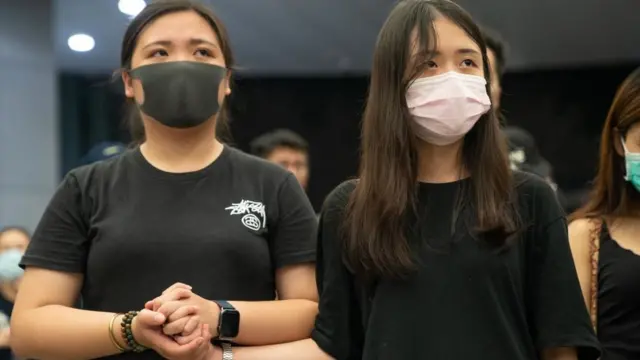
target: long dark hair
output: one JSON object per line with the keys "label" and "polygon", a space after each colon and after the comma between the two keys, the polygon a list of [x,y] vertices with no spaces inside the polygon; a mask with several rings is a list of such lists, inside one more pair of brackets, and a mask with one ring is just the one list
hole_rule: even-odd
{"label": "long dark hair", "polygon": [[640,67],[628,76],[619,88],[616,94],[606,120],[601,136],[598,171],[594,181],[592,191],[586,204],[571,215],[569,221],[582,218],[599,218],[609,216],[619,217],[636,215],[640,207],[640,195],[633,185],[623,179],[626,171],[624,155],[619,154],[616,149],[616,143],[620,143],[620,137],[625,138],[629,129],[634,125],[640,122]]}
{"label": "long dark hair", "polygon": [[[406,0],[399,3],[388,17],[378,37],[374,57],[368,98],[362,124],[361,157],[358,183],[348,203],[344,225],[345,261],[352,271],[367,276],[401,277],[415,267],[412,251],[406,237],[409,215],[416,214],[418,157],[415,136],[410,126],[411,120],[405,97],[409,84],[424,69],[411,64],[423,64],[436,47],[434,21],[438,17],[445,17],[461,27],[481,48],[488,91],[491,82],[484,40],[478,27],[464,10],[451,1]],[[488,111],[465,137],[462,153],[462,161],[471,174],[468,200],[477,217],[477,232],[492,234],[491,239],[498,238],[498,242],[505,243],[507,238],[518,230],[518,218],[514,206],[513,185],[506,152],[506,143],[500,131],[497,119],[493,111]],[[418,56],[412,60],[412,46],[418,46]]]}
{"label": "long dark hair", "polygon": [[[158,18],[168,14],[185,11],[194,11],[209,23],[217,36],[225,62],[227,68],[232,70],[235,66],[235,62],[226,28],[222,22],[212,10],[200,2],[192,0],[156,0],[147,5],[131,22],[127,28],[122,41],[121,54],[121,71],[131,70],[131,61],[140,34],[149,24]],[[127,99],[126,119],[134,145],[144,142],[145,136],[144,126],[137,107],[132,99]],[[225,101],[217,117],[216,130],[217,136],[222,139],[230,139],[230,132],[228,126],[228,101]]]}

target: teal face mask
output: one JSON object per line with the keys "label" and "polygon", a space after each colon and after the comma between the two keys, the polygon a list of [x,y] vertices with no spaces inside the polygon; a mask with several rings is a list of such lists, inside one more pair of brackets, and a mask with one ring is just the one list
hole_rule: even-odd
{"label": "teal face mask", "polygon": [[5,251],[0,254],[0,281],[2,282],[13,281],[21,277],[23,273],[23,269],[19,266],[22,256],[22,252],[17,249],[10,249]]}
{"label": "teal face mask", "polygon": [[636,190],[640,192],[640,153],[635,153],[629,152],[625,144],[625,140],[621,138],[621,143],[625,153],[626,174],[624,178],[633,185]]}

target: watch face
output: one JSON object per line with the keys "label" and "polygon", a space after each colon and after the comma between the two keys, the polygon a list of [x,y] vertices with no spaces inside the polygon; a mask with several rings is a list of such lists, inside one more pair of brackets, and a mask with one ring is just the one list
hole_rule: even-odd
{"label": "watch face", "polygon": [[220,332],[219,337],[222,338],[233,338],[237,337],[239,331],[240,315],[238,311],[234,309],[223,309],[220,314],[221,320]]}

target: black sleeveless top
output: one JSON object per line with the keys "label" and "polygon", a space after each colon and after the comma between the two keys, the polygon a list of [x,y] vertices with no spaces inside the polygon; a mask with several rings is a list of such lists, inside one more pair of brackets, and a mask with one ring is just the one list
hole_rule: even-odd
{"label": "black sleeveless top", "polygon": [[600,237],[600,243],[598,285],[598,313],[597,334],[602,346],[603,353],[602,360],[635,360],[640,359],[640,256],[627,249],[622,248],[611,236],[604,221]]}

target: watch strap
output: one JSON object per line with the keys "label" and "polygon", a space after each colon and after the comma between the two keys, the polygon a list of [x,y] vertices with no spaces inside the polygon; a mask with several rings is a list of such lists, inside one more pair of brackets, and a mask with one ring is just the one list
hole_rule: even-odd
{"label": "watch strap", "polygon": [[224,310],[231,309],[235,310],[235,309],[228,301],[222,300],[214,300],[214,302],[222,309],[226,309]]}
{"label": "watch strap", "polygon": [[231,344],[226,342],[221,343],[222,352],[222,360],[233,360],[233,353]]}

